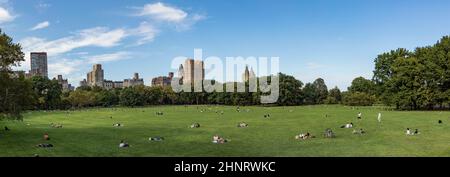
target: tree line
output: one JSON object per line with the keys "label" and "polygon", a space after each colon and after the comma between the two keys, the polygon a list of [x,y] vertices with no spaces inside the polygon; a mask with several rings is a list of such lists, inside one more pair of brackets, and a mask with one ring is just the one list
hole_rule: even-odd
{"label": "tree line", "polygon": [[[322,78],[318,78],[314,82],[305,84],[292,76],[280,73],[276,76],[279,80],[279,100],[273,105],[286,106],[321,104],[341,104],[353,106],[370,106],[377,103],[395,107],[399,109],[417,110],[422,109],[450,109],[450,37],[446,36],[432,46],[416,48],[413,52],[405,49],[399,49],[378,55],[375,61],[374,75],[372,79],[360,77],[354,79],[345,92],[336,87],[329,89]],[[130,107],[152,105],[210,104],[231,105],[260,105],[261,91],[240,93],[236,92],[185,92],[175,93],[171,87],[139,86],[117,89],[106,90],[99,87],[80,87],[73,91],[63,91],[61,85],[55,80],[36,76],[28,79],[21,75],[14,75],[12,68],[24,61],[24,56],[20,44],[13,43],[12,38],[0,31],[0,117],[7,117],[20,118],[20,112],[24,110],[41,110],[70,109],[92,107],[128,106]]]}

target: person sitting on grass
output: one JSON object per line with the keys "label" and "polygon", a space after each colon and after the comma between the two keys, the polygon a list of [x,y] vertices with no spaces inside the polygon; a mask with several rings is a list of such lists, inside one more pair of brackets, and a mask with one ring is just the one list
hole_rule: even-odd
{"label": "person sitting on grass", "polygon": [[438,124],[443,124],[443,121],[442,120],[438,120]]}
{"label": "person sitting on grass", "polygon": [[10,130],[6,125],[4,128],[5,131],[10,131]]}
{"label": "person sitting on grass", "polygon": [[340,127],[342,128],[353,128],[353,123],[348,123],[350,124],[346,124],[342,126]]}
{"label": "person sitting on grass", "polygon": [[413,135],[410,128],[407,128],[406,131],[406,135]]}
{"label": "person sitting on grass", "polygon": [[248,124],[244,122],[240,122],[242,123],[239,123],[237,127],[240,128],[244,128],[248,127]]}
{"label": "person sitting on grass", "polygon": [[362,128],[358,130],[353,130],[352,134],[353,133],[354,134],[361,135],[365,134],[365,132]]}
{"label": "person sitting on grass", "polygon": [[119,145],[119,148],[127,148],[131,146],[123,140],[122,139]]}
{"label": "person sitting on grass", "polygon": [[48,133],[45,133],[43,137],[43,139],[47,141],[50,140]]}
{"label": "person sitting on grass", "polygon": [[420,133],[418,129],[416,129],[414,133],[414,135],[419,135]]}
{"label": "person sitting on grass", "polygon": [[40,144],[36,145],[36,147],[45,148],[50,148],[55,147],[51,144],[47,144],[43,143],[45,144]]}
{"label": "person sitting on grass", "polygon": [[191,125],[190,128],[200,128],[200,124],[199,123],[195,123]]}
{"label": "person sitting on grass", "polygon": [[164,137],[160,137],[159,136],[155,137],[151,137],[150,136],[149,141],[163,141],[164,139]]}
{"label": "person sitting on grass", "polygon": [[213,137],[213,141],[212,142],[216,144],[223,144],[229,141],[217,135],[214,136]]}
{"label": "person sitting on grass", "polygon": [[327,138],[335,138],[335,135],[333,131],[331,131],[333,130],[329,128],[325,130],[324,137]]}

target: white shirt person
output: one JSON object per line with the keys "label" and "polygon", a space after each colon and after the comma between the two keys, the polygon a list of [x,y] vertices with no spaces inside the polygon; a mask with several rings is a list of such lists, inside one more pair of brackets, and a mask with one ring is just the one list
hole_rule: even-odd
{"label": "white shirt person", "polygon": [[378,113],[378,118],[377,118],[379,123],[381,123],[381,119],[382,115],[381,113]]}

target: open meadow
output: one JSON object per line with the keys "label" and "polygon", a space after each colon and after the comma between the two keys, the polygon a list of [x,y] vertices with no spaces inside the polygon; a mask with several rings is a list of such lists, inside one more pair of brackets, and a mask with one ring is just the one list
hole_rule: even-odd
{"label": "open meadow", "polygon": [[[172,157],[208,157],[212,156],[235,157],[262,157],[349,156],[441,156],[450,157],[450,112],[441,111],[425,112],[388,111],[373,107],[349,107],[337,105],[304,106],[292,107],[241,107],[239,112],[235,106],[203,106],[166,106],[135,108],[108,108],[88,109],[73,111],[33,112],[24,113],[23,121],[0,120],[0,157],[32,157],[36,154],[42,157]],[[224,144],[214,144],[211,139],[216,134],[230,140]],[[295,136],[309,131],[315,138],[304,140],[296,140]],[[323,138],[323,132],[329,127],[336,133],[336,138]],[[406,128],[419,129],[420,135],[409,136],[405,134]],[[122,139],[128,142],[132,147],[122,149],[117,146]],[[52,143],[54,148],[39,148],[35,146],[42,143]],[[352,121],[354,125],[353,129],[345,129],[339,127]],[[366,133],[362,135],[351,134],[354,128],[358,131],[361,127]],[[156,142],[147,139],[158,136],[164,137],[164,141]],[[237,128],[239,121],[249,124],[247,128]],[[49,134],[50,141],[43,141],[44,132]],[[382,112],[382,123],[377,122],[378,112]],[[189,128],[194,123],[200,123],[200,128]],[[50,124],[61,124],[63,128],[54,128]],[[362,112],[362,119],[358,120],[356,115]],[[11,131],[3,131],[5,125]],[[438,124],[438,120],[442,120],[444,124]],[[123,127],[114,127],[118,123]],[[160,111],[164,115],[156,115]],[[271,115],[265,119],[264,115]]]}

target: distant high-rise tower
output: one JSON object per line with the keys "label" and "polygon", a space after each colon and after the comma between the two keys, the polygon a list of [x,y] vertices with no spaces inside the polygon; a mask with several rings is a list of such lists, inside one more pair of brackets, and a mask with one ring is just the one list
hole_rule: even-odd
{"label": "distant high-rise tower", "polygon": [[47,57],[47,53],[45,52],[31,52],[30,56],[31,66],[30,75],[33,76],[39,76],[48,78],[48,70]]}
{"label": "distant high-rise tower", "polygon": [[[180,71],[178,72],[182,73],[182,82],[185,83],[193,83],[197,82],[198,83],[203,81],[205,77],[204,62],[202,61],[196,61],[192,59],[187,59],[184,64],[184,65],[180,67]],[[182,68],[182,72],[181,70]]]}
{"label": "distant high-rise tower", "polygon": [[101,64],[97,64],[93,66],[93,70],[87,74],[87,85],[92,86],[96,86],[103,87],[104,77],[104,72]]}
{"label": "distant high-rise tower", "polygon": [[245,69],[245,70],[242,76],[243,83],[244,82],[249,82],[251,78],[255,78],[256,76],[252,68],[250,71],[247,65]]}

